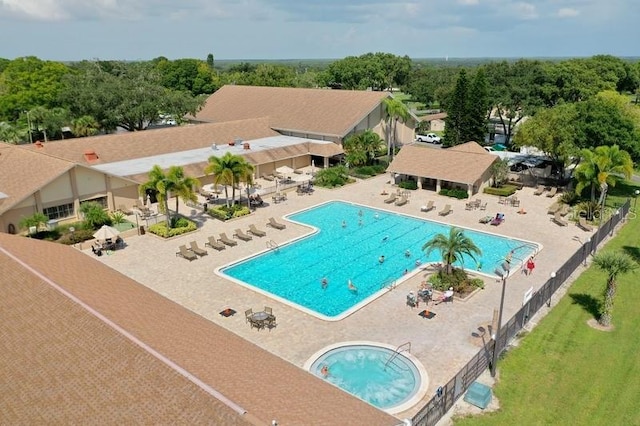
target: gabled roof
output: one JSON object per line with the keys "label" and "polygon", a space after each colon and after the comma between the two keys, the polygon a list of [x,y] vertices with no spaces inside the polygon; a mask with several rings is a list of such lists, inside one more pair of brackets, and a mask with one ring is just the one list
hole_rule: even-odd
{"label": "gabled roof", "polygon": [[19,146],[0,143],[0,190],[7,197],[0,197],[0,214],[10,209],[41,188],[69,170],[76,166],[73,162],[41,154],[25,148],[25,146]]}
{"label": "gabled roof", "polygon": [[11,409],[3,413],[8,424],[52,423],[87,424],[99,419],[104,422],[123,424],[247,424],[269,424],[273,418],[284,424],[348,424],[396,425],[398,420],[154,292],[72,247],[0,233],[0,279],[3,343],[0,359],[4,378],[3,399]]}
{"label": "gabled roof", "polygon": [[[181,126],[136,132],[131,132],[109,135],[70,139],[45,143],[41,149],[31,145],[25,147],[81,164],[92,166],[195,149],[209,147],[213,144],[227,144],[237,138],[248,140],[280,135],[269,127],[268,119],[262,119],[246,120],[223,123],[209,123],[205,124]],[[89,151],[95,153],[97,159],[93,160],[86,155]]]}
{"label": "gabled roof", "polygon": [[423,122],[429,122],[435,120],[442,120],[444,119],[449,115],[445,112],[440,112],[442,113],[430,114],[420,117],[420,119],[419,120]]}
{"label": "gabled roof", "polygon": [[194,118],[199,121],[210,122],[218,122],[261,117],[269,117],[272,128],[282,132],[291,131],[342,138],[367,115],[380,105],[381,101],[391,95],[386,92],[338,90],[247,86],[225,85],[208,98],[204,107]]}
{"label": "gabled roof", "polygon": [[478,180],[497,159],[498,157],[487,152],[474,141],[447,149],[437,149],[416,144],[406,145],[402,148],[388,167],[387,171],[415,176],[437,179],[460,183],[473,184]]}

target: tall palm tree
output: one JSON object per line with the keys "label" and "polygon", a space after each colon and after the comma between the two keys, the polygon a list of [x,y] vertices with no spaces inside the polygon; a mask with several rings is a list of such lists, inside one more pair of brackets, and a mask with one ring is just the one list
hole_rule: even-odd
{"label": "tall palm tree", "polygon": [[393,156],[394,148],[396,144],[397,130],[397,125],[398,121],[406,122],[410,117],[409,111],[404,103],[392,97],[389,97],[383,100],[387,115],[386,121],[387,123],[387,155],[390,160]]}
{"label": "tall palm tree", "polygon": [[446,274],[451,274],[453,270],[453,264],[457,261],[461,261],[464,255],[470,256],[475,261],[475,255],[481,255],[482,251],[470,238],[465,235],[463,230],[452,226],[448,236],[444,234],[438,234],[424,244],[422,248],[427,256],[434,250],[440,251],[445,268]]}
{"label": "tall palm tree", "polygon": [[252,183],[254,167],[244,159],[244,157],[227,152],[221,157],[212,156],[207,159],[209,163],[204,170],[204,174],[214,174],[214,184],[216,186],[221,184],[225,186],[225,195],[228,208],[230,205],[228,194],[228,186],[232,186],[232,200],[235,201],[235,187],[237,183],[244,182],[248,185]]}
{"label": "tall palm tree", "polygon": [[139,187],[139,192],[142,197],[145,197],[149,189],[157,191],[157,196],[160,212],[165,214],[167,218],[167,226],[169,229],[172,225],[171,214],[168,204],[168,200],[171,195],[175,196],[176,200],[176,217],[178,213],[178,197],[186,201],[198,201],[193,188],[200,185],[197,179],[190,177],[184,175],[183,167],[171,166],[166,174],[159,165],[154,165],[148,174],[149,180]]}
{"label": "tall palm tree", "polygon": [[98,133],[98,130],[100,126],[98,122],[91,115],[85,115],[73,120],[71,124],[71,130],[74,135],[78,137],[83,137],[92,136]]}
{"label": "tall palm tree", "polygon": [[609,146],[597,146],[593,151],[586,149],[581,150],[581,162],[576,169],[574,175],[577,181],[576,188],[576,193],[580,194],[588,185],[591,189],[591,200],[595,202],[595,194],[596,189],[606,186],[615,186],[617,182],[622,181],[624,177],[629,180],[633,172],[633,163],[629,154],[625,150],[620,150],[617,145]]}
{"label": "tall palm tree", "polygon": [[596,266],[606,272],[607,276],[607,283],[604,294],[604,302],[598,319],[598,323],[604,326],[609,326],[611,322],[613,306],[617,285],[616,280],[619,275],[628,273],[636,269],[638,265],[629,255],[621,252],[602,252],[597,254],[593,257],[593,261]]}

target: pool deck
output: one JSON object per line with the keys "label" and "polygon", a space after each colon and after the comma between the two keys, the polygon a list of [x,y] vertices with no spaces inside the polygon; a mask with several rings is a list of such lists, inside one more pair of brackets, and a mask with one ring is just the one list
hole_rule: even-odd
{"label": "pool deck", "polygon": [[[544,247],[536,257],[536,267],[532,276],[526,276],[517,271],[508,279],[503,324],[521,307],[524,293],[532,287],[536,291],[548,278],[581,245],[576,236],[583,241],[591,235],[572,223],[562,228],[551,221],[546,209],[559,197],[534,196],[532,188],[524,188],[516,193],[521,202],[519,208],[498,204],[498,197],[479,194],[473,198],[481,198],[487,205],[486,211],[465,209],[466,200],[456,200],[423,190],[412,191],[408,204],[401,206],[383,203],[386,196],[380,192],[395,192],[397,188],[388,184],[390,175],[386,174],[333,190],[316,188],[312,195],[300,195],[290,192],[286,201],[259,208],[251,215],[224,223],[204,216],[201,212],[182,205],[180,209],[200,224],[197,232],[167,240],[150,235],[126,237],[126,248],[96,259],[116,270],[243,338],[300,367],[320,348],[343,341],[374,341],[396,346],[411,342],[411,354],[420,360],[428,373],[428,389],[422,401],[407,411],[397,414],[398,418],[412,417],[434,393],[438,386],[446,384],[480,349],[479,344],[471,335],[480,326],[486,327],[491,323],[494,309],[499,307],[501,285],[499,281],[485,278],[486,287],[468,300],[428,307],[437,315],[428,321],[417,314],[424,308],[411,308],[405,305],[407,292],[416,290],[426,271],[422,270],[408,276],[383,295],[343,320],[332,322],[322,320],[216,275],[213,271],[218,267],[265,250],[270,239],[280,244],[308,233],[308,228],[286,221],[284,215],[329,200],[343,200],[539,243]],[[267,237],[254,237],[249,243],[238,240],[238,245],[218,252],[206,246],[208,255],[191,262],[176,256],[179,246],[194,240],[203,248],[208,236],[218,236],[222,231],[231,238],[236,228],[247,229],[250,223],[267,232]],[[261,311],[265,305],[272,307],[277,319],[277,327],[269,331],[250,328],[242,314],[246,310]],[[505,212],[506,220],[498,227],[478,223],[479,218]],[[287,225],[284,231],[265,226],[270,216]],[[240,314],[226,318],[218,314],[226,306],[235,309]],[[437,214],[446,204],[450,204],[454,212],[444,217]],[[419,211],[431,199],[436,208],[427,213]],[[84,243],[85,254],[92,256],[89,245]],[[525,208],[528,214],[516,214],[520,208]],[[350,264],[345,256],[345,269]]]}

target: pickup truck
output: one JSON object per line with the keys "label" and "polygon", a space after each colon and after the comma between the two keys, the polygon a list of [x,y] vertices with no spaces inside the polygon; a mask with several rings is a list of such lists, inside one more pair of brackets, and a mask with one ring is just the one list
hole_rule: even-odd
{"label": "pickup truck", "polygon": [[434,133],[428,133],[425,135],[416,135],[416,140],[420,142],[424,142],[436,144],[440,144],[441,142],[441,138]]}

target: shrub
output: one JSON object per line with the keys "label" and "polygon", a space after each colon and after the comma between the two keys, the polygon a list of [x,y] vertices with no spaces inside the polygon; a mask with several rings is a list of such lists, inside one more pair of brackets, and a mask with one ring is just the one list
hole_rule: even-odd
{"label": "shrub", "polygon": [[237,204],[229,207],[225,205],[212,208],[207,210],[208,214],[217,219],[224,221],[234,218],[241,217],[250,214],[250,209],[244,205]]}
{"label": "shrub", "polygon": [[117,211],[111,213],[111,217],[113,225],[114,224],[120,224],[126,222],[126,216],[123,212]]}
{"label": "shrub", "polygon": [[93,229],[97,229],[104,225],[111,225],[112,223],[111,219],[109,215],[104,209],[102,205],[96,202],[85,202],[80,205],[80,210],[84,216],[84,220],[88,227]]}
{"label": "shrub", "polygon": [[587,220],[591,221],[595,219],[597,214],[599,214],[600,206],[597,201],[592,201],[584,201],[578,204],[575,209],[576,217],[583,217]]}
{"label": "shrub", "polygon": [[400,188],[412,190],[416,190],[417,188],[417,182],[413,180],[407,180],[400,182],[398,185]]}
{"label": "shrub", "polygon": [[148,230],[152,233],[162,237],[167,238],[183,234],[194,231],[198,228],[195,223],[183,217],[179,217],[177,218],[173,218],[172,221],[174,223],[174,227],[168,229],[166,222],[160,222],[156,224],[151,225]]}
{"label": "shrub", "polygon": [[79,229],[72,232],[67,232],[62,235],[56,242],[67,245],[70,245],[89,240],[93,239],[93,235],[94,231],[90,229]]}
{"label": "shrub", "polygon": [[342,166],[336,166],[332,167],[318,171],[315,177],[315,184],[322,187],[329,188],[333,188],[345,185],[349,180],[348,173],[346,167]]}
{"label": "shrub", "polygon": [[563,193],[562,193],[560,197],[560,201],[568,205],[574,205],[578,201],[579,197],[574,191],[568,191]]}
{"label": "shrub", "polygon": [[41,225],[45,225],[49,220],[47,216],[42,213],[38,212],[30,216],[25,217],[20,219],[19,226],[22,230],[23,229],[29,230],[30,227],[35,226],[37,232]]}
{"label": "shrub", "polygon": [[483,191],[485,193],[491,195],[505,196],[509,196],[513,195],[516,191],[518,187],[511,185],[504,185],[502,186],[497,188],[491,187],[485,187]]}
{"label": "shrub", "polygon": [[438,193],[441,195],[459,199],[464,199],[468,198],[468,194],[467,191],[460,189],[455,189],[457,188],[450,189],[444,188]]}
{"label": "shrub", "polygon": [[428,279],[428,281],[434,289],[441,291],[446,291],[449,287],[453,287],[454,292],[461,294],[469,294],[477,288],[484,288],[484,281],[479,278],[469,278],[468,274],[462,269],[458,268],[454,268],[452,274],[447,274],[442,270],[435,274],[431,275]]}

